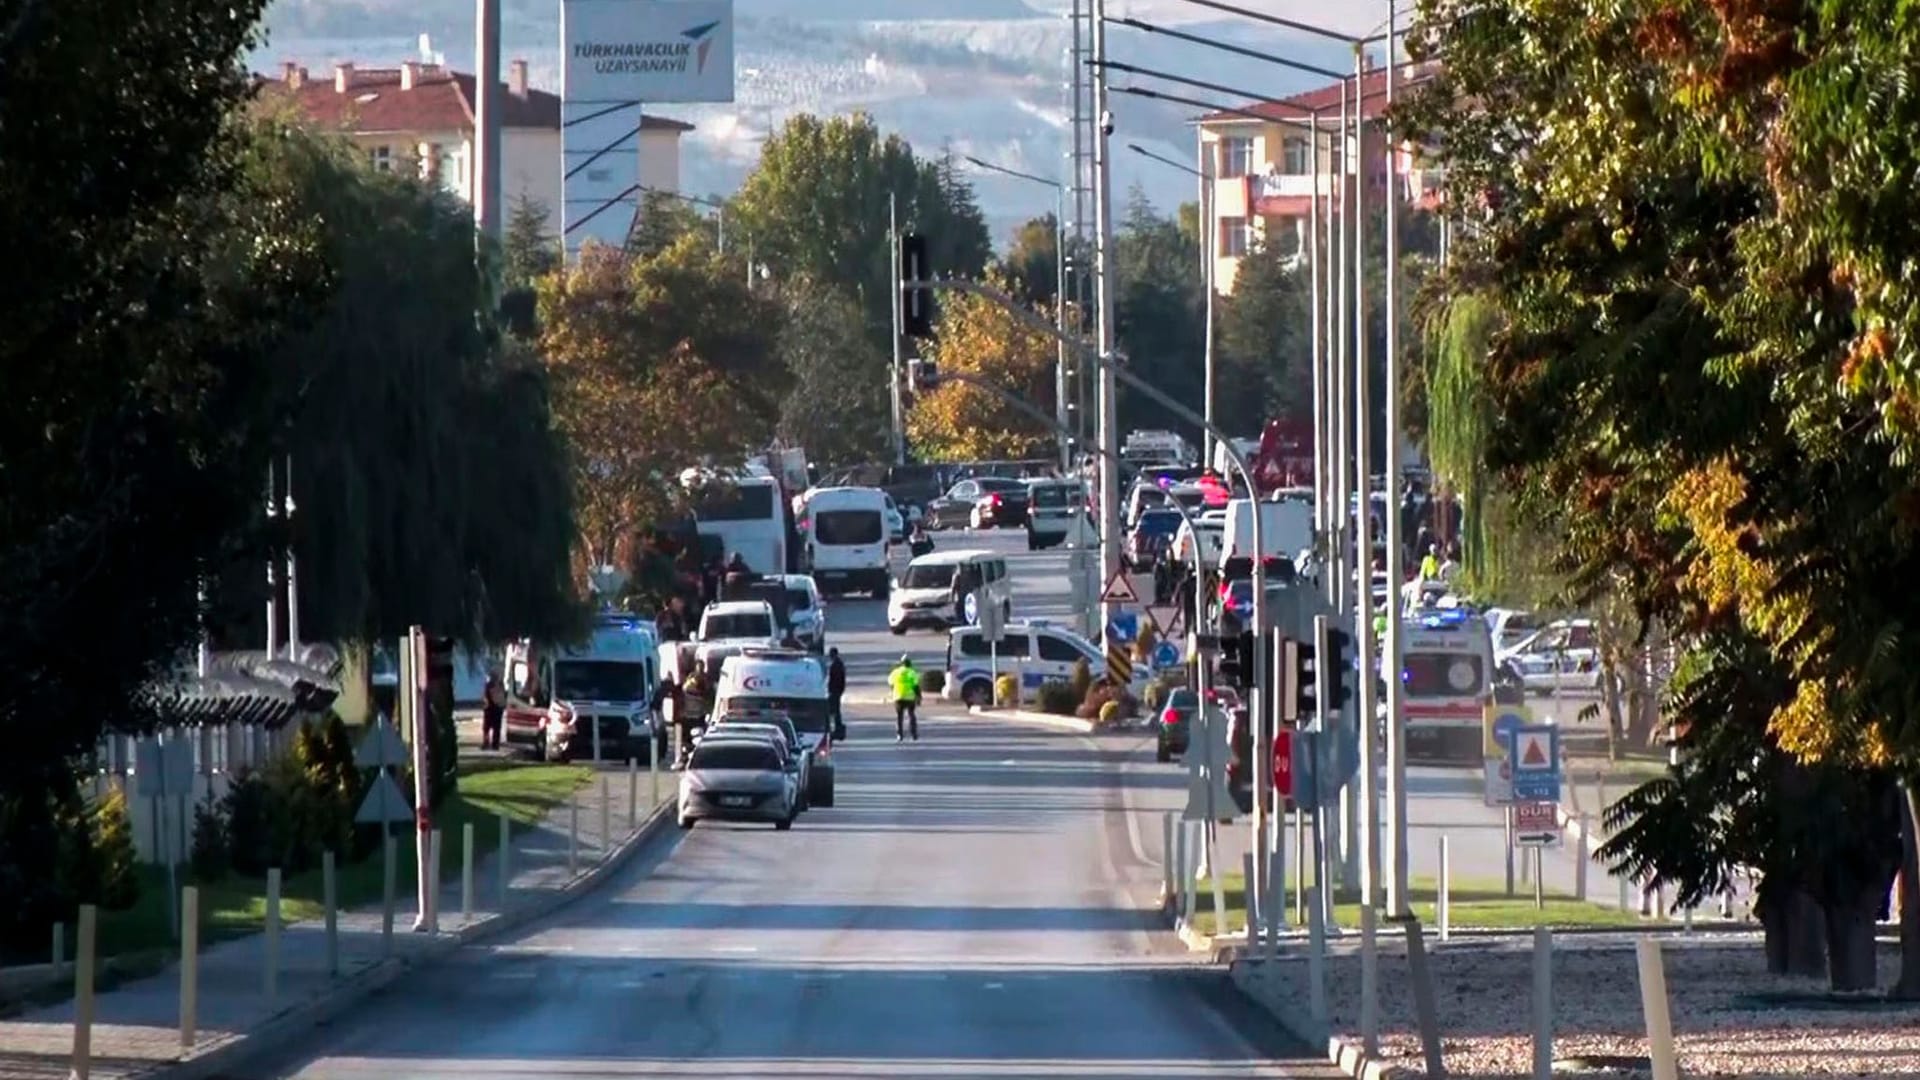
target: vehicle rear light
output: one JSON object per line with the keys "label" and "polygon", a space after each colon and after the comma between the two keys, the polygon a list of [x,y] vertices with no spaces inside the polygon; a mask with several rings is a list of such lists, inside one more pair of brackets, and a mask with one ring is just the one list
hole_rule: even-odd
{"label": "vehicle rear light", "polygon": [[1177,711],[1174,708],[1170,707],[1163,711],[1161,719],[1163,724],[1171,726],[1177,724],[1179,719]]}
{"label": "vehicle rear light", "polygon": [[989,504],[997,507],[1001,505],[1002,501],[1002,496],[996,493],[989,496]]}

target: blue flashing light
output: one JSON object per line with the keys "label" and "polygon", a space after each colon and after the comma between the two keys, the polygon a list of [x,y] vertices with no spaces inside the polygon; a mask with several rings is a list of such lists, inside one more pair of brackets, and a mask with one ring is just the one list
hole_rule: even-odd
{"label": "blue flashing light", "polygon": [[1421,626],[1427,629],[1442,630],[1458,628],[1466,623],[1471,616],[1470,612],[1457,609],[1440,609],[1425,613],[1421,617]]}

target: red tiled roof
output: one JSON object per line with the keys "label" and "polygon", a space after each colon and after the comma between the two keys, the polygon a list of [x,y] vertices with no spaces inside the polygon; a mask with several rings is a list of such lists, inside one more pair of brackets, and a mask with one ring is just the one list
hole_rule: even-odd
{"label": "red tiled roof", "polygon": [[[1238,112],[1219,111],[1200,116],[1199,122],[1221,122],[1251,119],[1240,114],[1247,111],[1272,120],[1311,121],[1313,112],[1319,111],[1323,122],[1339,115],[1342,88],[1349,83],[1333,82],[1318,88],[1275,101],[1256,102],[1241,106]],[[1378,67],[1366,72],[1361,79],[1363,117],[1369,120],[1378,119],[1386,110],[1386,68]],[[1408,90],[1429,80],[1437,73],[1437,64],[1408,65],[1403,62],[1396,92]]]}
{"label": "red tiled roof", "polygon": [[[398,68],[353,69],[345,92],[338,90],[334,73],[314,73],[292,85],[284,78],[259,77],[257,81],[263,101],[289,101],[317,125],[359,132],[413,131],[458,131],[474,126],[475,76],[423,64],[409,89],[402,89],[402,71]],[[503,128],[561,128],[561,101],[557,95],[530,87],[522,97],[502,84]],[[694,125],[643,112],[641,130],[692,131]]]}

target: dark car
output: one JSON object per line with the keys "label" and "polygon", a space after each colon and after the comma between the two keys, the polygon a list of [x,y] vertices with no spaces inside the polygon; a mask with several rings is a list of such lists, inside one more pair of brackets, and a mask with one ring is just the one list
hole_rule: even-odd
{"label": "dark car", "polygon": [[974,522],[977,508],[981,527],[1023,524],[1026,516],[1027,495],[1024,483],[1011,479],[991,477],[976,477],[958,481],[942,496],[927,503],[924,521],[928,529],[967,528]]}
{"label": "dark car", "polygon": [[1166,762],[1177,756],[1184,756],[1187,752],[1193,727],[1199,708],[1199,696],[1193,689],[1181,687],[1170,692],[1158,718],[1156,748],[1156,761]]}
{"label": "dark car", "polygon": [[923,509],[940,495],[943,487],[940,466],[921,464],[890,465],[870,464],[846,469],[830,475],[823,486],[877,487],[893,498],[903,514],[915,507]]}

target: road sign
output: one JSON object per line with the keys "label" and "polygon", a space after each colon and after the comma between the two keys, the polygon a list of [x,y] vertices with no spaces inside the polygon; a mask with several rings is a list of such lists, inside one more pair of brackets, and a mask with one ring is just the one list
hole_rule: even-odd
{"label": "road sign", "polygon": [[1295,745],[1292,756],[1292,770],[1296,804],[1330,808],[1338,803],[1341,790],[1357,774],[1359,753],[1358,734],[1354,729],[1344,727],[1333,731],[1302,731],[1294,734]]}
{"label": "road sign", "polygon": [[1557,803],[1561,796],[1560,744],[1558,727],[1551,725],[1532,725],[1515,728],[1509,738],[1514,799],[1519,802],[1542,801]]}
{"label": "road sign", "polygon": [[1163,639],[1154,648],[1152,658],[1152,666],[1157,670],[1166,670],[1180,666],[1182,662],[1181,651],[1173,641]]}
{"label": "road sign", "polygon": [[355,749],[354,757],[355,765],[360,768],[382,769],[400,766],[406,762],[407,754],[406,747],[390,724],[383,719],[369,730]]}
{"label": "road sign", "polygon": [[1510,732],[1517,728],[1532,725],[1535,721],[1531,711],[1526,705],[1506,704],[1491,704],[1486,707],[1483,714],[1483,755],[1485,759],[1506,758]]}
{"label": "road sign", "polygon": [[978,592],[969,592],[962,600],[962,614],[967,624],[971,626],[979,626],[980,603]]}
{"label": "road sign", "polygon": [[1505,756],[1484,760],[1484,801],[1487,806],[1510,806],[1514,801],[1511,764]]}
{"label": "road sign", "polygon": [[413,807],[409,804],[391,774],[383,770],[376,774],[355,816],[356,823],[385,825],[390,823],[412,821],[415,817]]}
{"label": "road sign", "polygon": [[1518,846],[1533,847],[1557,846],[1561,838],[1557,802],[1533,801],[1523,801],[1514,803],[1515,841]]}
{"label": "road sign", "polygon": [[1294,792],[1295,778],[1293,764],[1295,732],[1283,729],[1274,733],[1273,746],[1273,781],[1276,792],[1283,798],[1291,798]]}
{"label": "road sign", "polygon": [[1140,600],[1139,594],[1124,568],[1119,568],[1109,578],[1101,595],[1101,602],[1108,603],[1138,604]]}
{"label": "road sign", "polygon": [[1139,639],[1139,614],[1133,611],[1117,611],[1108,619],[1106,639],[1110,648],[1113,644],[1130,645]]}
{"label": "road sign", "polygon": [[193,781],[193,757],[191,740],[183,735],[176,735],[163,741],[154,737],[145,738],[136,743],[135,777],[137,797],[158,798],[190,795]]}
{"label": "road sign", "polygon": [[1106,675],[1107,681],[1120,686],[1128,685],[1132,681],[1133,667],[1130,648],[1123,646],[1110,644],[1106,651],[1107,670]]}
{"label": "road sign", "polygon": [[978,614],[982,640],[990,644],[997,644],[1004,640],[1004,609],[989,602],[983,604],[971,596],[969,600]]}

